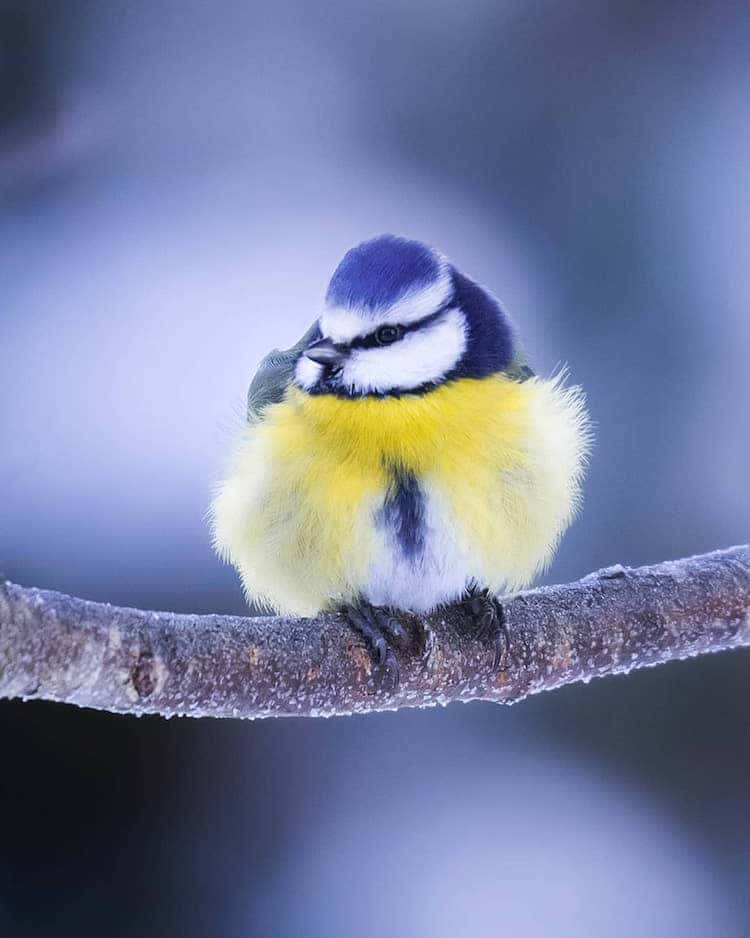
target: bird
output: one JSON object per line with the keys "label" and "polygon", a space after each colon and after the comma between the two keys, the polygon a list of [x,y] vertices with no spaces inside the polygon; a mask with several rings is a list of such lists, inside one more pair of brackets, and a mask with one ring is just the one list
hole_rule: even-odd
{"label": "bird", "polygon": [[542,379],[533,372],[507,311],[488,289],[459,271],[441,252],[418,240],[384,234],[350,248],[332,274],[318,317],[294,347],[268,353],[252,380],[247,396],[247,419],[209,510],[214,547],[239,573],[248,601],[263,609],[290,616],[313,617],[327,611],[340,611],[370,649],[374,668],[393,684],[398,683],[398,647],[405,634],[397,613],[424,614],[454,602],[467,602],[500,648],[505,630],[499,597],[523,589],[549,565],[562,536],[579,510],[592,433],[583,390],[567,383],[564,370]]}

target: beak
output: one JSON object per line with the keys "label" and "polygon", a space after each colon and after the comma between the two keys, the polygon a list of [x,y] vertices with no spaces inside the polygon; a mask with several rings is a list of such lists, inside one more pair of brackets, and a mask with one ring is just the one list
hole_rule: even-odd
{"label": "beak", "polygon": [[317,363],[326,366],[336,366],[342,363],[347,354],[346,350],[341,346],[334,344],[330,339],[321,339],[308,346],[304,351],[305,356]]}

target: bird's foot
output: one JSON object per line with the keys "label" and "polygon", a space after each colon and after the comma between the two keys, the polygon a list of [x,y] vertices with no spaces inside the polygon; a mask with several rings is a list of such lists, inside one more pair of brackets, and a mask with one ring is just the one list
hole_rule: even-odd
{"label": "bird's foot", "polygon": [[395,691],[398,686],[400,678],[400,668],[396,650],[409,648],[412,640],[409,631],[395,616],[390,609],[360,601],[343,607],[341,611],[350,626],[362,637],[370,652],[381,688],[388,691]]}
{"label": "bird's foot", "polygon": [[509,652],[510,642],[503,606],[499,599],[487,589],[480,589],[477,585],[472,585],[467,589],[467,593],[464,603],[472,615],[475,626],[474,636],[481,641],[491,643],[494,651],[493,666],[494,671],[498,669]]}

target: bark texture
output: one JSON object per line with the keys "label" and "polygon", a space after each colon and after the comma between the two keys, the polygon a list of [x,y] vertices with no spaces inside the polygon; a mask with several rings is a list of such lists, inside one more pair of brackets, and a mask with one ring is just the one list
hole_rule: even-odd
{"label": "bark texture", "polygon": [[121,713],[253,718],[296,715],[323,716],[440,704],[478,699],[506,703],[565,684],[750,644],[750,545],[634,569],[617,566],[594,573],[575,583],[532,590],[502,600],[510,647],[496,666],[494,645],[476,638],[476,624],[467,606],[453,606],[424,617],[400,616],[402,622],[427,639],[399,652],[401,680],[396,690],[384,689],[361,641],[335,613],[312,620],[277,617],[255,618],[180,615],[121,608],[5,582],[0,583],[0,698],[47,699]]}

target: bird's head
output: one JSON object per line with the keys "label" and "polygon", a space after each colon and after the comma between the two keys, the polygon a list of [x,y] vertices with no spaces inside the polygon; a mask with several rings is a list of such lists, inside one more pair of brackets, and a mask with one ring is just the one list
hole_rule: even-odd
{"label": "bird's head", "polygon": [[482,377],[508,368],[514,356],[513,333],[508,319],[495,298],[452,267],[443,256],[423,243],[386,234],[352,248],[343,258],[330,281],[319,325],[320,337],[305,348],[296,365],[295,382],[310,393],[336,393],[354,397],[427,391],[455,377]]}

